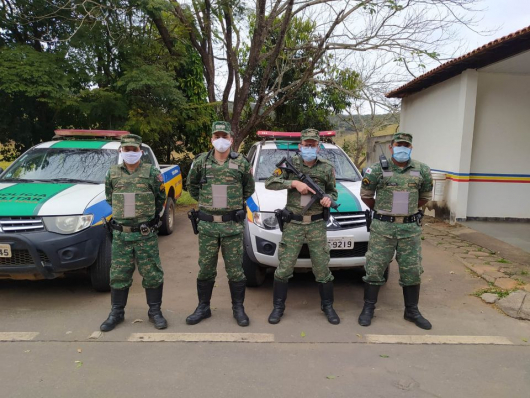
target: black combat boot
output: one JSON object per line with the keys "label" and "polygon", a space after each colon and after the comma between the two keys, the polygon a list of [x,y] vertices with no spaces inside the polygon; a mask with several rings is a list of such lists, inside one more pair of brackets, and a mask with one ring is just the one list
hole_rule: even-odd
{"label": "black combat boot", "polygon": [[244,310],[243,302],[245,298],[246,280],[237,282],[230,282],[229,280],[229,285],[231,294],[233,315],[237,322],[239,326],[249,326],[249,319]]}
{"label": "black combat boot", "polygon": [[204,319],[211,317],[210,302],[215,281],[209,281],[197,280],[197,288],[199,303],[193,314],[189,315],[186,319],[186,323],[189,325],[194,325],[198,323]]}
{"label": "black combat boot", "polygon": [[380,285],[373,285],[365,282],[364,291],[364,305],[361,313],[359,317],[358,322],[361,326],[369,326],[374,315],[375,305],[377,301]]}
{"label": "black combat boot", "polygon": [[163,288],[163,283],[159,287],[155,288],[145,288],[147,303],[149,307],[148,314],[149,321],[153,323],[156,329],[163,329],[167,328],[168,324],[161,311],[162,296]]}
{"label": "black combat boot", "polygon": [[334,299],[333,282],[329,282],[325,283],[319,283],[319,290],[321,298],[321,309],[324,313],[328,319],[329,323],[336,325],[340,323],[340,319],[333,307]]}
{"label": "black combat boot", "polygon": [[106,321],[101,324],[100,329],[101,331],[105,332],[113,330],[118,324],[124,321],[124,309],[126,305],[128,296],[129,289],[115,289],[111,288],[111,311]]}
{"label": "black combat boot", "polygon": [[268,322],[272,324],[276,324],[280,322],[281,318],[283,315],[285,308],[285,302],[287,297],[288,283],[280,282],[275,279],[273,287],[273,310],[268,318]]}
{"label": "black combat boot", "polygon": [[417,327],[427,330],[431,330],[432,326],[430,322],[422,316],[418,308],[419,297],[420,291],[420,284],[412,286],[403,286],[403,293],[405,305],[404,319],[415,323]]}

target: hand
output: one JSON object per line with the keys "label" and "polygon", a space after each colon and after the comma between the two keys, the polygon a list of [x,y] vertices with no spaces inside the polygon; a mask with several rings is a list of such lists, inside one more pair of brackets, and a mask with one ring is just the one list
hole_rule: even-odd
{"label": "hand", "polygon": [[300,194],[305,195],[309,193],[315,194],[315,191],[312,189],[306,184],[300,181],[294,180],[296,181],[292,181],[291,186],[293,188],[297,189],[297,190]]}
{"label": "hand", "polygon": [[331,205],[331,198],[326,196],[320,200],[321,207],[322,206],[326,208],[329,208]]}

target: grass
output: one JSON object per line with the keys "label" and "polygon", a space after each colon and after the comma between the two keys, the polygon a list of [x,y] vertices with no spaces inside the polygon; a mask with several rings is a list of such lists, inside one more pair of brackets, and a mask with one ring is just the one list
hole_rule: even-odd
{"label": "grass", "polygon": [[511,263],[510,261],[503,258],[500,258],[502,259],[496,261],[496,262],[505,264],[509,264]]}
{"label": "grass", "polygon": [[486,288],[480,289],[474,292],[473,295],[477,297],[481,297],[484,293],[490,293],[495,294],[500,298],[504,298],[517,289],[510,290],[506,290],[498,288],[493,286],[493,284],[490,284],[490,286]]}
{"label": "grass", "polygon": [[530,273],[526,270],[522,270],[520,273],[521,275],[526,276]]}
{"label": "grass", "polygon": [[177,205],[187,206],[191,206],[192,205],[197,204],[197,201],[193,199],[189,193],[189,192],[183,190],[181,195],[179,199],[177,201]]}

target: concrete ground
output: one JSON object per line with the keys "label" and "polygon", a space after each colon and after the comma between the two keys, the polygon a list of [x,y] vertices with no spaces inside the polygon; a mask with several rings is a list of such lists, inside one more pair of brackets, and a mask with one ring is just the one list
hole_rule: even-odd
{"label": "concrete ground", "polygon": [[459,223],[466,227],[487,235],[521,249],[529,253],[530,255],[530,223],[526,222],[512,222],[490,221],[468,221]]}
{"label": "concrete ground", "polygon": [[[262,287],[247,290],[246,309],[251,319],[249,328],[238,327],[231,315],[229,292],[221,259],[212,303],[213,317],[193,326],[185,325],[185,318],[196,307],[197,240],[184,213],[177,213],[177,231],[172,236],[159,238],[162,261],[166,275],[163,310],[170,326],[166,331],[156,331],[147,320],[147,308],[140,277],[136,274],[126,310],[126,321],[113,331],[97,337],[99,326],[109,312],[109,295],[94,292],[85,277],[80,275],[49,281],[0,281],[0,341],[0,359],[1,397],[119,397],[201,397],[214,395],[218,397],[490,397],[528,397],[530,382],[528,359],[530,352],[530,322],[509,318],[472,294],[488,286],[487,282],[471,273],[456,257],[427,240],[423,242],[424,273],[420,309],[435,327],[428,332],[403,319],[403,300],[396,263],[391,264],[390,282],[383,287],[372,326],[365,329],[356,323],[362,304],[362,283],[358,272],[336,272],[335,307],[342,320],[340,326],[329,325],[320,311],[317,287],[311,273],[296,274],[290,286],[286,312],[279,325],[270,325],[266,320],[271,309],[272,279],[270,275]],[[170,341],[145,342],[149,339]],[[217,339],[234,342],[212,342]]]}

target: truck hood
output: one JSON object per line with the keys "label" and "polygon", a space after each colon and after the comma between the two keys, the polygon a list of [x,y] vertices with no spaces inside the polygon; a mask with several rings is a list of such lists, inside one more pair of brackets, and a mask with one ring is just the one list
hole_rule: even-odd
{"label": "truck hood", "polygon": [[[78,215],[89,213],[94,213],[96,217],[111,213],[110,206],[105,202],[104,193],[104,184],[65,184],[43,183],[0,183],[0,216],[16,217],[21,216],[45,216]],[[86,211],[94,208],[97,211]]]}
{"label": "truck hood", "polygon": [[[247,203],[251,211],[274,211],[275,209],[282,208],[286,205],[287,197],[287,190],[274,191],[266,189],[264,182],[256,182],[255,187],[255,192]],[[360,192],[361,182],[337,181],[336,186],[338,193],[338,198],[337,202],[339,205],[338,211],[343,213],[346,212],[358,212],[363,211],[368,208],[361,200],[359,194]]]}

